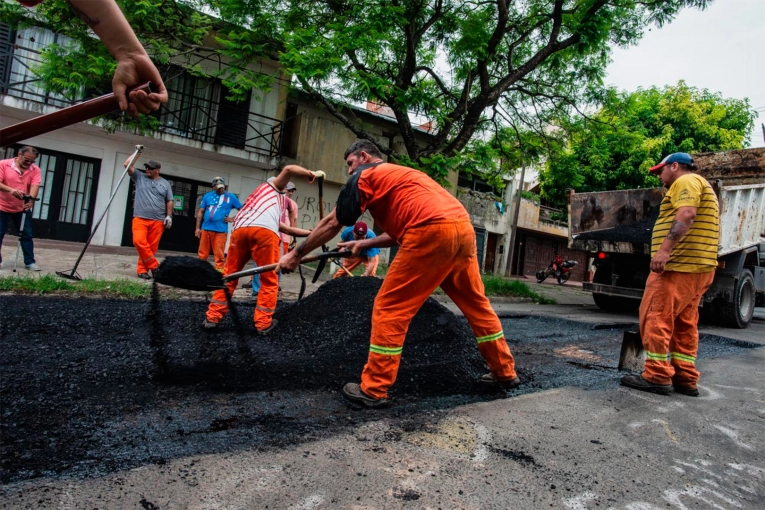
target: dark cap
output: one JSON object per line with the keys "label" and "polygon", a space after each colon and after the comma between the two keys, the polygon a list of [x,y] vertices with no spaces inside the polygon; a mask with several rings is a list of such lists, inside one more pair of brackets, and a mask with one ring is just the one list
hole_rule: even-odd
{"label": "dark cap", "polygon": [[693,165],[693,158],[687,153],[680,152],[671,154],[666,157],[657,165],[650,168],[648,172],[656,174],[660,173],[662,168],[666,165],[677,163],[688,165]]}
{"label": "dark cap", "polygon": [[353,229],[353,233],[359,236],[366,236],[368,231],[367,223],[363,222],[358,222],[354,225]]}
{"label": "dark cap", "polygon": [[289,181],[285,188],[286,191],[289,191],[296,190],[296,187],[294,183],[290,182]]}
{"label": "dark cap", "polygon": [[144,164],[145,168],[153,170],[161,168],[161,164],[158,162],[154,160],[149,160],[148,162]]}

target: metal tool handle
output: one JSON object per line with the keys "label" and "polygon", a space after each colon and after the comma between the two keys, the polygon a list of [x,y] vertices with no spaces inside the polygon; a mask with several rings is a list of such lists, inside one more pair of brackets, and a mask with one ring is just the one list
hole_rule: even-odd
{"label": "metal tool handle", "polygon": [[[244,277],[275,270],[278,264],[274,263],[245,270],[230,274],[223,278],[224,282],[229,282]],[[342,252],[326,252],[315,255],[311,255],[304,257],[301,261],[301,263],[322,260],[326,260],[332,258],[348,257],[352,254],[349,250]]]}
{"label": "metal tool handle", "polygon": [[[112,112],[119,109],[119,104],[113,92],[57,111],[52,113],[43,115],[0,129],[0,145],[9,146],[17,142],[40,135]],[[148,94],[152,92],[152,85],[150,81],[128,90],[127,94],[133,91],[142,90]]]}

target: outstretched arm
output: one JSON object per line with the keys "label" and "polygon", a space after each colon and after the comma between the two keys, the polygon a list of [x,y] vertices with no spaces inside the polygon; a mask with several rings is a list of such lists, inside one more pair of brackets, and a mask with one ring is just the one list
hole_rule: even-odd
{"label": "outstretched arm", "polygon": [[313,183],[316,177],[324,177],[324,173],[319,171],[315,172],[304,168],[298,165],[286,165],[275,179],[271,183],[278,191],[283,191],[293,176],[296,177],[306,177],[309,183]]}
{"label": "outstretched arm", "polygon": [[128,156],[128,157],[123,164],[123,167],[127,168],[128,176],[132,177],[135,171],[135,169],[134,165],[128,166],[129,165],[132,158],[132,154],[131,156]]}

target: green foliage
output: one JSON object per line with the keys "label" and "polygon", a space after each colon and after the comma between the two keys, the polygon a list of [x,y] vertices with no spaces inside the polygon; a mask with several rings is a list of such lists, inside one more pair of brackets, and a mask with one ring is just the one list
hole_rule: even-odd
{"label": "green foliage", "polygon": [[6,291],[22,293],[51,294],[96,295],[123,298],[149,298],[151,290],[151,286],[144,283],[122,278],[111,280],[94,279],[88,278],[78,281],[67,280],[49,274],[38,277],[24,276],[6,276],[0,277],[0,291]]}
{"label": "green foliage", "polygon": [[498,276],[488,275],[482,275],[482,279],[484,284],[486,296],[504,296],[529,298],[540,304],[554,304],[557,302],[553,299],[547,298],[534,291],[524,282],[506,279]]}
{"label": "green foliage", "polygon": [[632,93],[609,91],[600,109],[590,117],[581,115],[561,122],[562,128],[567,135],[567,145],[552,153],[540,175],[542,197],[563,208],[567,202],[567,188],[582,192],[661,186],[660,181],[647,170],[670,153],[679,151],[693,153],[739,149],[748,146],[747,133],[751,130],[756,114],[746,99],[742,100],[723,98],[720,94],[690,87],[682,81],[676,85],[663,88],[640,89]]}
{"label": "green foliage", "polygon": [[541,200],[539,195],[535,193],[533,193],[529,191],[522,190],[521,193],[521,197],[530,201],[538,205],[540,204]]}
{"label": "green foliage", "polygon": [[[328,110],[358,136],[368,136],[361,122],[342,113],[347,106],[371,100],[392,108],[408,159],[443,183],[446,170],[456,166],[484,169],[490,153],[475,150],[470,140],[487,140],[508,125],[515,132],[533,131],[538,141],[523,141],[531,149],[551,135],[544,128],[573,108],[600,98],[602,80],[612,47],[633,45],[650,26],[666,24],[684,7],[705,7],[709,0],[669,0],[638,2],[631,0],[502,1],[420,0],[403,2],[386,0],[317,0],[309,2],[267,0],[117,0],[155,63],[183,65],[197,74],[220,78],[229,89],[229,99],[242,99],[251,88],[266,90],[278,80],[294,75],[299,86],[315,98],[321,98]],[[75,45],[46,50],[46,62],[37,70],[50,90],[73,94],[78,90],[107,91],[114,62],[63,0],[48,0],[36,8],[34,23],[74,38]],[[413,113],[435,124],[433,136],[424,144],[409,116]],[[25,12],[12,2],[0,2],[0,17],[8,22],[21,21]],[[284,67],[284,75],[270,75],[261,64],[264,59],[277,61]],[[505,161],[526,160],[528,156],[519,150]],[[385,146],[381,150],[399,161],[403,157]],[[508,152],[498,144],[493,151]],[[140,129],[152,129],[151,122]]]}

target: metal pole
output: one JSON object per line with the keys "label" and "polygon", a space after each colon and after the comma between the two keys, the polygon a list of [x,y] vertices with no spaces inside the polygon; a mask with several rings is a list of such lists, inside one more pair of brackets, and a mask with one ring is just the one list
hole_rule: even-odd
{"label": "metal pole", "polygon": [[521,198],[525,177],[525,172],[526,168],[524,164],[522,167],[520,181],[518,187],[514,209],[510,243],[509,251],[506,266],[506,276],[512,276],[512,265],[515,249],[515,245],[517,229]]}
{"label": "metal pole", "polygon": [[92,229],[91,233],[84,246],[69,275],[64,272],[57,272],[58,275],[76,279],[82,279],[75,276],[76,270],[84,255],[97,230],[105,216],[123,181],[130,167],[133,166],[138,157],[143,151],[145,147],[142,145],[135,145],[135,151],[132,156],[113,191],[100,217]]}

